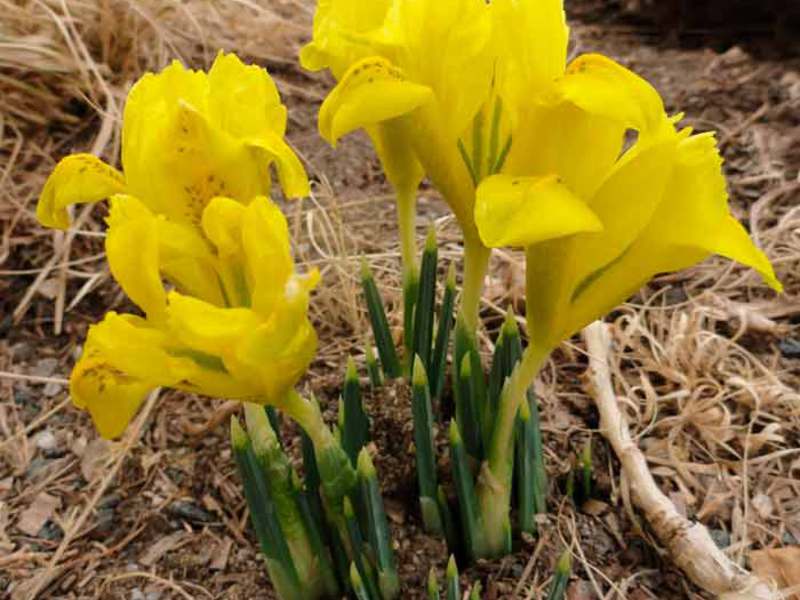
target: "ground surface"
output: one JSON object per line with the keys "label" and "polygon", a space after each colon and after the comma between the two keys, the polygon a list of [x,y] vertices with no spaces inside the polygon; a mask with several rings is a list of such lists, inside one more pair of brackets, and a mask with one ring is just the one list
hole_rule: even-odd
{"label": "ground surface", "polygon": [[[144,69],[158,67],[174,55],[202,67],[220,46],[266,65],[277,78],[291,115],[289,139],[303,155],[316,186],[312,200],[287,206],[302,261],[321,267],[328,291],[315,298],[313,309],[322,349],[305,384],[333,412],[346,355],[364,364],[360,349],[367,332],[356,284],[358,256],[367,255],[389,297],[399,293],[392,201],[367,141],[355,135],[334,152],[316,137],[315,114],[329,81],[299,72],[294,57],[310,21],[310,5],[287,0],[256,3],[80,2],[66,4],[0,1],[0,40],[13,40],[0,55],[0,465],[0,597],[27,598],[37,577],[48,578],[43,598],[272,598],[269,585],[257,557],[224,425],[212,426],[219,403],[164,391],[129,438],[113,445],[98,440],[86,415],[70,407],[64,384],[88,325],[109,308],[130,308],[109,277],[102,252],[103,208],[90,209],[66,237],[39,229],[32,214],[41,184],[57,159],[74,150],[94,150],[113,161],[118,152],[118,117],[126,86]],[[704,522],[734,559],[747,566],[754,550],[800,543],[800,399],[797,393],[800,370],[800,207],[800,65],[761,41],[735,48],[708,35],[705,46],[692,34],[690,50],[674,44],[686,38],[621,20],[602,2],[582,2],[573,29],[577,51],[603,51],[639,71],[659,87],[671,112],[685,111],[685,122],[701,130],[716,129],[725,155],[733,208],[771,257],[787,290],[781,299],[764,288],[754,275],[718,259],[653,283],[608,318],[614,322],[616,384],[660,486],[685,513]],[[542,401],[547,465],[551,480],[550,514],[538,539],[521,541],[513,557],[468,568],[463,581],[481,579],[488,598],[539,598],[557,555],[566,544],[575,548],[575,570],[569,598],[704,598],[661,556],[643,521],[631,510],[628,489],[595,428],[598,420],[582,381],[586,360],[578,340],[563,344],[537,384]],[[430,565],[442,569],[447,557],[442,544],[422,533],[416,507],[407,391],[399,384],[367,399],[374,426],[376,460],[396,541],[405,598],[417,598]],[[513,304],[519,315],[524,309],[521,262],[513,253],[496,254],[484,304],[487,352],[503,309]],[[576,510],[562,495],[566,472],[591,435],[594,450],[597,499]],[[418,232],[434,222],[445,258],[458,259],[460,252],[455,224],[433,192],[422,191]],[[286,441],[296,443],[292,427],[285,427]]]}

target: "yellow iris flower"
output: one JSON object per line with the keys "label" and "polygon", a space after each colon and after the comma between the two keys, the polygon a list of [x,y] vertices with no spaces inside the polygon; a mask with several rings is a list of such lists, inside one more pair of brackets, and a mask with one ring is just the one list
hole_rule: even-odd
{"label": "yellow iris flower", "polygon": [[123,175],[89,155],[73,155],[60,162],[46,183],[36,211],[44,225],[66,227],[68,205],[112,198],[105,247],[112,275],[146,317],[109,312],[101,322],[90,327],[84,350],[70,377],[70,391],[74,404],[89,411],[102,436],[112,438],[122,433],[148,392],[159,385],[211,396],[280,404],[307,368],[316,351],[316,334],[307,317],[309,294],[320,277],[315,270],[304,276],[295,275],[286,220],[278,207],[269,200],[269,164],[274,161],[287,195],[303,195],[309,186],[301,164],[282,139],[287,115],[272,81],[263,69],[243,65],[235,56],[220,54],[208,74],[189,71],[175,63],[157,75],[146,75],[134,87],[126,105],[123,129]]}
{"label": "yellow iris flower", "polygon": [[491,17],[485,0],[382,0],[375,2],[352,0],[321,0],[315,16],[313,41],[301,52],[301,62],[308,69],[329,68],[339,81],[322,106],[318,122],[322,136],[333,144],[346,133],[363,128],[370,134],[388,177],[395,187],[410,186],[416,188],[424,172],[432,179],[452,208],[467,235],[474,231],[472,212],[474,194],[466,169],[458,153],[458,140],[484,101],[491,84],[493,64]]}
{"label": "yellow iris flower", "polygon": [[255,65],[244,65],[237,56],[220,52],[208,73],[189,70],[176,61],[158,74],[146,74],[130,89],[123,116],[122,147],[122,173],[89,154],[70,155],[59,163],[46,184],[37,207],[37,218],[47,226],[64,229],[69,225],[67,206],[78,203],[96,202],[114,194],[123,193],[139,198],[155,213],[165,215],[175,222],[198,223],[206,202],[218,194],[246,202],[258,195],[268,195],[270,186],[270,164],[275,163],[283,191],[292,198],[308,195],[308,181],[300,161],[284,140],[288,112],[280,100],[276,86],[265,70]]}
{"label": "yellow iris flower", "polygon": [[465,249],[463,287],[460,312],[469,331],[477,328],[480,295],[490,254],[482,244],[474,223],[475,184],[461,155],[462,137],[471,132],[473,120],[490,91],[495,61],[490,6],[483,0],[377,0],[371,3],[358,0],[319,0],[315,16],[313,40],[301,52],[301,63],[310,70],[329,68],[339,82],[320,107],[319,133],[332,144],[353,130],[364,129],[371,138],[388,180],[397,192],[399,230],[404,271],[404,293],[411,293],[416,275],[414,218],[417,187],[424,175],[428,176],[447,202],[463,230]]}
{"label": "yellow iris flower", "polygon": [[[241,399],[279,405],[304,372],[316,352],[316,335],[307,315],[309,293],[319,280],[317,270],[304,277],[294,274],[286,221],[279,208],[265,197],[257,197],[247,205],[228,198],[214,197],[203,211],[201,230],[169,221],[162,215],[156,215],[134,197],[116,196],[112,199],[106,247],[111,272],[129,296],[146,312],[147,318],[109,312],[101,323],[91,326],[82,356],[70,376],[70,390],[74,404],[89,411],[100,434],[109,438],[121,435],[147,393],[157,386],[170,387],[208,396]],[[161,280],[175,287],[168,292]]]}
{"label": "yellow iris flower", "polygon": [[[509,32],[502,40],[494,98],[507,108],[507,119],[498,126],[512,141],[499,171],[480,181],[476,195],[475,218],[483,242],[489,247],[522,246],[527,252],[528,319],[532,344],[544,352],[623,301],[655,274],[683,269],[716,253],[756,269],[771,287],[781,289],[766,255],[755,247],[742,226],[728,211],[726,187],[713,134],[692,135],[691,129],[676,129],[677,118],[668,118],[660,96],[647,82],[608,58],[592,54],[578,57],[565,69],[567,34],[560,2],[493,1],[498,30]],[[543,33],[535,36],[529,32],[538,27]]]}

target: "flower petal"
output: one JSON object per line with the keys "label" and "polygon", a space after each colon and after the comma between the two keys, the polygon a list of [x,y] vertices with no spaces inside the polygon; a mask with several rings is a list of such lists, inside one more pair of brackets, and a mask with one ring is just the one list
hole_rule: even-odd
{"label": "flower petal", "polygon": [[496,175],[486,179],[478,186],[475,210],[475,218],[481,238],[487,247],[512,246],[527,246],[546,240],[581,232],[602,230],[602,223],[587,205],[570,191],[556,176],[534,177],[515,177]]}
{"label": "flower petal", "polygon": [[94,203],[121,192],[125,189],[125,178],[121,173],[91,154],[74,154],[62,159],[48,178],[38,202],[36,211],[38,220],[47,227],[65,229],[69,227],[69,216],[66,209],[69,205],[81,203]]}
{"label": "flower petal", "polygon": [[338,80],[351,65],[361,59],[374,53],[367,43],[366,34],[380,27],[393,0],[371,0],[367,2],[360,0],[318,0],[314,17],[312,41],[301,49],[300,62],[304,68],[313,71],[329,68]]}
{"label": "flower petal", "polygon": [[320,134],[330,143],[335,145],[339,138],[348,133],[357,129],[370,126],[408,113],[431,100],[432,94],[430,88],[408,81],[399,69],[386,59],[377,56],[367,58],[353,65],[327,97],[320,110],[319,119]]}
{"label": "flower petal", "polygon": [[161,279],[160,268],[158,220],[143,203],[131,196],[117,195],[112,200],[110,213],[107,221],[109,226],[106,237],[105,247],[110,269],[113,276],[131,300],[151,318],[156,320],[163,318],[166,305],[166,293]]}
{"label": "flower petal", "polygon": [[120,315],[110,311],[101,322],[90,327],[83,353],[73,370],[70,379],[70,393],[75,405],[88,410],[100,434],[106,438],[114,438],[122,434],[147,394],[160,385],[174,385],[191,374],[192,362],[170,356],[164,349],[166,338],[163,332],[153,328],[142,319],[131,315]]}
{"label": "flower petal", "polygon": [[278,90],[273,80],[265,69],[257,65],[246,65],[234,54],[220,51],[208,73],[208,108],[210,122],[237,139],[260,135],[266,131],[280,137],[285,134],[287,119],[287,108],[282,104]]}
{"label": "flower petal", "polygon": [[644,134],[658,133],[663,127],[671,125],[666,115],[663,103],[657,91],[644,79],[607,57],[597,54],[587,54],[577,57],[567,68],[566,76],[558,82],[557,89],[558,96],[595,115],[601,115],[619,122]]}
{"label": "flower petal", "polygon": [[[224,129],[223,125],[235,129],[241,125],[230,122],[217,123],[210,110],[210,87],[208,75],[184,69],[180,64],[175,63],[157,75],[147,74],[133,87],[127,101],[124,118],[122,160],[129,192],[142,200],[154,213],[166,215],[171,221],[198,224],[203,210],[210,199],[216,196],[227,196],[245,203],[258,194],[268,193],[270,185],[268,162],[261,153],[255,153],[250,145]],[[271,105],[261,104],[259,108],[267,113],[281,110]],[[249,111],[254,112],[260,109],[253,105]]]}
{"label": "flower petal", "polygon": [[494,20],[495,42],[500,51],[498,66],[497,88],[511,110],[515,111],[530,102],[530,98],[551,87],[557,78],[563,76],[566,64],[569,33],[562,0],[493,0],[490,5]]}
{"label": "flower petal", "polygon": [[176,340],[180,345],[209,355],[218,357],[227,365],[226,358],[231,356],[243,336],[257,327],[261,320],[255,312],[246,308],[221,308],[195,298],[174,292],[169,293],[168,300],[169,330],[175,334]]}
{"label": "flower petal", "polygon": [[261,155],[265,153],[267,162],[275,161],[281,187],[285,195],[290,198],[301,198],[310,195],[310,187],[307,174],[299,158],[283,138],[274,133],[264,132],[257,138],[244,138],[244,143],[255,152],[257,157],[263,159]]}
{"label": "flower petal", "polygon": [[276,302],[285,295],[287,283],[294,270],[288,227],[285,217],[277,205],[265,197],[260,197],[255,199],[247,206],[242,224],[241,238],[243,247],[247,274],[251,291],[251,301],[253,310],[267,318],[275,308]]}

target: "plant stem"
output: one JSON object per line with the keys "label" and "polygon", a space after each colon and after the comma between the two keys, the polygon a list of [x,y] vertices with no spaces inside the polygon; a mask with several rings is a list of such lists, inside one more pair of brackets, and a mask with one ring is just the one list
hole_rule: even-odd
{"label": "plant stem", "polygon": [[460,310],[467,328],[471,333],[475,334],[478,325],[481,295],[490,257],[490,250],[481,243],[477,235],[470,235],[465,232],[462,294]]}
{"label": "plant stem", "polygon": [[416,231],[415,227],[416,209],[416,194],[417,188],[416,186],[400,186],[396,187],[397,215],[400,241],[400,245],[403,273],[416,275],[418,270],[416,256]]}
{"label": "plant stem", "polygon": [[503,390],[495,421],[491,444],[487,454],[487,459],[482,467],[477,492],[484,522],[485,542],[488,556],[495,556],[503,554],[507,545],[513,460],[514,425],[520,405],[526,398],[527,390],[534,380],[539,370],[549,354],[549,350],[542,350],[532,345],[527,347],[520,362],[515,367]]}
{"label": "plant stem", "polygon": [[293,389],[287,396],[281,408],[303,428],[313,444],[321,482],[322,493],[326,500],[328,508],[340,517],[344,497],[352,492],[356,484],[356,473],[344,451],[323,419],[319,407],[315,402],[303,398]]}

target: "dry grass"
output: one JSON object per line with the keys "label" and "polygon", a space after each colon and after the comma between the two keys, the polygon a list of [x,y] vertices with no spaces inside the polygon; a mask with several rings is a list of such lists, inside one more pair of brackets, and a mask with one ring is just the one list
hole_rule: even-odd
{"label": "dry grass", "polygon": [[[294,56],[310,24],[310,2],[303,0],[146,0],[0,0],[0,333],[0,591],[25,599],[40,582],[50,583],[46,597],[129,598],[133,588],[172,597],[250,598],[270,595],[252,544],[246,537],[246,514],[222,427],[201,438],[190,434],[215,418],[215,404],[166,391],[136,435],[112,446],[98,442],[86,417],[70,408],[63,383],[86,327],[108,307],[128,307],[109,277],[102,252],[102,208],[79,209],[75,227],[65,235],[44,231],[36,225],[32,210],[43,180],[58,158],[73,150],[91,150],[112,161],[118,154],[120,110],[127,87],[141,73],[177,57],[194,66],[206,66],[220,47],[269,66],[291,110],[290,139],[305,158],[316,186],[311,201],[287,206],[300,260],[322,269],[325,283],[312,308],[323,343],[308,384],[325,399],[335,399],[338,374],[347,354],[360,355],[366,330],[357,287],[358,259],[365,254],[394,304],[399,296],[398,254],[391,201],[367,143],[356,137],[335,154],[316,137],[314,116],[327,82],[297,72]],[[750,550],[800,542],[800,408],[798,367],[779,344],[798,337],[800,277],[800,146],[800,79],[796,65],[760,62],[732,51],[725,55],[646,48],[629,30],[610,37],[601,29],[577,26],[579,48],[604,50],[643,71],[698,128],[720,130],[735,209],[774,261],[788,293],[777,299],[750,272],[714,259],[688,272],[658,280],[611,317],[616,345],[614,379],[632,424],[662,489],[688,514],[713,528],[734,559],[745,564]],[[596,443],[598,484],[606,507],[587,515],[561,502],[544,528],[542,540],[499,564],[479,565],[467,575],[484,578],[496,597],[540,597],[558,544],[572,545],[580,568],[573,586],[612,598],[701,597],[636,540],[650,536],[632,509],[625,481],[620,481],[617,463]],[[587,364],[581,344],[564,343],[538,384],[544,407],[548,467],[556,485],[597,422],[579,377]],[[402,572],[411,586],[423,580],[428,564],[445,564],[418,532],[409,481],[393,480],[389,500],[402,556],[412,560]],[[498,315],[511,303],[520,315],[524,309],[520,258],[512,252],[496,253],[484,305],[487,350]],[[445,259],[458,260],[460,252],[455,224],[427,190],[420,204],[419,229],[435,224]],[[42,530],[31,534],[19,529],[22,518],[44,495],[57,501]],[[406,426],[391,412],[381,412],[382,422]]]}

